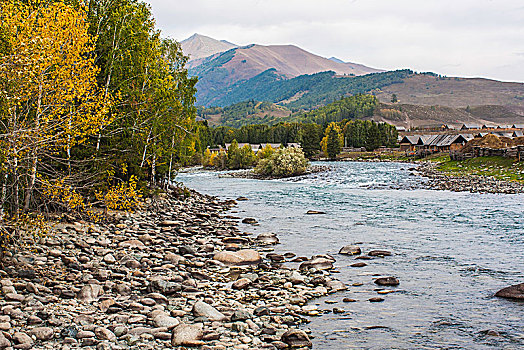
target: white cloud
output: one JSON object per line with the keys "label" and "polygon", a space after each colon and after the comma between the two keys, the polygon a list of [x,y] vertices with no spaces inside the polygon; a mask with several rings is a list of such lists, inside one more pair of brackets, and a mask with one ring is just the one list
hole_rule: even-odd
{"label": "white cloud", "polygon": [[224,39],[242,45],[253,43],[264,44],[294,44],[314,53],[327,57],[335,56],[344,60],[387,69],[410,68],[420,71],[431,71],[452,76],[478,76],[511,81],[524,81],[524,57],[520,53],[524,52],[524,8],[521,0],[396,0],[232,0],[196,0],[188,1],[150,0],[158,26],[166,36],[181,40],[196,32],[219,39]]}

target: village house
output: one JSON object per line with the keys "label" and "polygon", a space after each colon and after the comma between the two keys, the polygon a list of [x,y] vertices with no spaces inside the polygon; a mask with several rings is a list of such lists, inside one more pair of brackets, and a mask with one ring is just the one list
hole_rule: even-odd
{"label": "village house", "polygon": [[420,138],[420,135],[409,135],[402,137],[402,138],[399,143],[401,152],[402,151],[408,152],[412,152],[416,150],[416,147],[419,142]]}
{"label": "village house", "polygon": [[483,126],[482,125],[474,124],[463,124],[460,130],[479,130],[483,128]]}
{"label": "village house", "polygon": [[[276,150],[283,146],[279,143],[252,144],[246,143],[239,143],[238,146],[240,148],[245,147],[243,146],[249,145],[254,153],[257,154],[258,152],[259,151],[267,146],[269,146],[274,150]],[[300,144],[298,143],[290,143],[289,142],[288,147],[298,148],[301,148]],[[226,143],[224,149],[227,153],[231,145],[231,143]],[[217,151],[222,150],[222,146],[218,149],[209,149],[212,151],[216,150]]]}

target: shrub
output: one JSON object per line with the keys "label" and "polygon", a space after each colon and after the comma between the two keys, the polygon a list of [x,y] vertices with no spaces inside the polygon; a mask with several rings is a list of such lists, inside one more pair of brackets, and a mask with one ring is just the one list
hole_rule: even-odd
{"label": "shrub", "polygon": [[255,170],[256,173],[268,176],[284,177],[304,174],[308,166],[308,162],[304,155],[303,151],[299,148],[287,147],[289,148],[282,148],[275,151],[269,158],[261,159]]}
{"label": "shrub", "polygon": [[260,150],[258,152],[256,156],[257,157],[257,161],[259,162],[263,159],[266,159],[270,157],[276,151],[268,144]]}

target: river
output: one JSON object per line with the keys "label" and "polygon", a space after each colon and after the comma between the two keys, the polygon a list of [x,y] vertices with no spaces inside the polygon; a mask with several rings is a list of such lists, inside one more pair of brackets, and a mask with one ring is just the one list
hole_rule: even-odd
{"label": "river", "polygon": [[[278,254],[291,251],[302,257],[328,253],[337,259],[335,266],[339,272],[335,276],[347,285],[350,290],[313,301],[322,309],[342,308],[347,311],[342,314],[329,313],[314,318],[304,327],[312,330],[314,349],[524,349],[524,303],[492,297],[498,289],[524,281],[524,195],[476,194],[426,190],[419,185],[424,179],[410,174],[408,164],[388,163],[335,162],[330,171],[297,179],[273,180],[269,181],[219,177],[217,172],[179,173],[177,180],[196,190],[223,198],[249,197],[248,201],[239,202],[236,216],[257,218],[259,226],[240,225],[246,232],[277,232],[281,242],[275,249]],[[364,260],[368,265],[360,268],[350,267],[355,257],[339,255],[338,251],[342,246],[357,243],[365,253],[372,249],[391,250],[394,256]],[[401,281],[395,292],[382,296],[385,302],[371,303],[366,300],[378,296],[373,279],[379,276],[396,276]],[[326,215],[305,215],[308,210],[325,211]],[[342,303],[343,297],[353,298],[358,302]],[[351,286],[358,281],[362,286]]]}

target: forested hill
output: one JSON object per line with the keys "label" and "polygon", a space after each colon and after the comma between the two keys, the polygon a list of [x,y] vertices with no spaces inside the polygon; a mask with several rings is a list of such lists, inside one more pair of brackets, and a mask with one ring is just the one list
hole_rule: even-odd
{"label": "forested hill", "polygon": [[221,90],[216,90],[211,93],[201,88],[197,93],[197,101],[202,105],[211,106],[225,106],[251,99],[261,101],[278,102],[291,110],[310,109],[327,104],[344,96],[374,91],[389,85],[401,83],[414,72],[408,70],[404,70],[380,73],[375,73],[362,76],[352,77],[337,76],[334,72],[325,72],[300,76],[290,79],[285,79],[274,69],[270,69],[251,79],[237,83]]}
{"label": "forested hill", "polygon": [[490,105],[472,106],[464,108],[457,108],[442,106],[429,106],[400,103],[381,103],[374,95],[356,95],[337,100],[325,106],[307,112],[303,111],[292,112],[284,106],[268,102],[263,102],[251,100],[242,102],[226,107],[198,107],[197,112],[199,116],[208,121],[209,126],[226,126],[236,128],[248,125],[259,124],[273,125],[283,122],[317,123],[323,125],[333,121],[360,119],[374,120],[408,128],[415,127],[433,127],[448,124],[459,126],[465,123],[474,124],[494,124],[498,125],[520,123],[524,122],[524,107]]}
{"label": "forested hill", "polygon": [[343,98],[335,101],[327,105],[308,112],[301,111],[293,113],[284,107],[272,103],[255,101],[252,100],[238,103],[227,107],[210,107],[212,108],[199,107],[197,111],[198,115],[207,120],[211,126],[225,126],[237,128],[247,125],[260,124],[274,125],[283,122],[314,123],[322,125],[326,125],[330,122],[338,122],[344,120],[371,118],[373,115],[378,102],[375,96],[358,94],[357,95]]}

